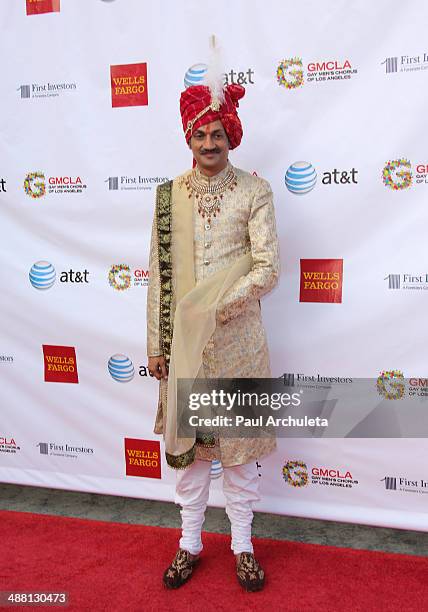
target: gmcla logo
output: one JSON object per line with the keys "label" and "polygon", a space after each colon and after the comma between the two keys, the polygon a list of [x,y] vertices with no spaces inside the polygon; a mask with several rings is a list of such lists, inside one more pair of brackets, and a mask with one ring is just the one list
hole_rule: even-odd
{"label": "gmcla logo", "polygon": [[126,475],[131,476],[137,476],[161,479],[160,441],[135,439],[125,438],[125,451]]}
{"label": "gmcla logo", "polygon": [[12,454],[15,454],[22,449],[18,446],[13,436],[8,436],[0,432],[0,452]]}
{"label": "gmcla logo", "polygon": [[60,12],[60,0],[26,0],[26,9],[27,15],[39,14],[53,12]]}
{"label": "gmcla logo", "polygon": [[284,465],[282,469],[282,474],[284,479],[287,484],[295,488],[304,487],[308,485],[329,486],[339,487],[343,489],[350,489],[359,484],[359,481],[354,478],[350,470],[345,470],[340,468],[336,468],[312,466],[309,473],[307,462],[299,460],[289,460]]}
{"label": "gmcla logo", "polygon": [[44,196],[46,192],[46,187],[45,176],[43,172],[38,171],[28,173],[24,181],[24,187],[25,193],[29,196],[34,199],[39,198]]}
{"label": "gmcla logo", "polygon": [[300,302],[321,302],[342,303],[342,298],[343,264],[343,259],[300,259],[301,272],[300,281]]}
{"label": "gmcla logo", "polygon": [[[81,193],[88,187],[83,182],[80,176],[75,177],[69,176],[49,176],[47,180],[44,173],[40,171],[28,173],[24,180],[24,190],[27,195],[34,199],[40,198],[46,195],[46,189],[48,193],[63,194]],[[48,183],[48,189],[46,186]]]}
{"label": "gmcla logo", "polygon": [[410,161],[404,158],[400,158],[400,159],[388,161],[385,165],[382,172],[382,179],[386,187],[396,191],[409,188],[412,184],[412,174]]}
{"label": "gmcla logo", "polygon": [[131,287],[131,273],[129,265],[125,264],[114,264],[110,269],[108,277],[109,282],[110,286],[118,291],[123,291]]}
{"label": "gmcla logo", "polygon": [[112,107],[141,106],[148,105],[147,72],[147,63],[136,63],[138,64],[116,65],[110,67],[112,99]]}
{"label": "gmcla logo", "polygon": [[293,89],[302,86],[304,82],[304,78],[303,63],[301,57],[294,57],[290,59],[285,59],[280,62],[277,68],[277,81],[279,85],[289,89]]}
{"label": "gmcla logo", "polygon": [[[358,71],[354,68],[349,59],[343,61],[333,60],[311,62],[306,65],[306,82],[310,83],[320,81],[334,81],[352,78]],[[293,89],[303,86],[305,77],[303,59],[299,57],[292,57],[279,62],[276,72],[276,78],[279,86],[289,89]]]}
{"label": "gmcla logo", "polygon": [[393,160],[389,160],[385,165],[382,171],[382,179],[385,186],[395,191],[402,191],[414,185],[424,185],[428,184],[428,165],[424,160],[422,163],[416,162],[415,165],[415,173],[413,173],[411,163],[406,157]]}
{"label": "gmcla logo", "polygon": [[307,464],[302,461],[297,460],[293,461],[287,461],[284,465],[282,471],[283,477],[286,483],[294,487],[302,487],[308,485],[308,473]]}
{"label": "gmcla logo", "polygon": [[376,386],[379,394],[389,400],[403,399],[405,391],[405,387],[404,376],[402,372],[398,370],[394,370],[390,371],[382,371],[376,381]]}
{"label": "gmcla logo", "polygon": [[74,347],[60,346],[43,345],[44,363],[44,381],[49,382],[74,383],[78,383],[78,376],[76,355]]}
{"label": "gmcla logo", "polygon": [[112,265],[109,271],[108,278],[109,283],[112,288],[118,291],[124,291],[130,288],[132,283],[134,287],[141,287],[148,286],[149,274],[149,270],[142,268],[134,268],[131,275],[131,267],[127,264],[122,263]]}

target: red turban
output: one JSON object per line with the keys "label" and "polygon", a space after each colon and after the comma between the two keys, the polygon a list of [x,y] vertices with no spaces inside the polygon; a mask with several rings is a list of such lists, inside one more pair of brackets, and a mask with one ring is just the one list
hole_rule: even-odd
{"label": "red turban", "polygon": [[241,122],[237,114],[238,102],[245,94],[245,90],[243,86],[236,84],[227,85],[223,90],[225,100],[219,105],[212,101],[211,92],[209,87],[203,85],[191,86],[182,92],[180,100],[180,109],[185,137],[188,144],[192,135],[199,127],[215,121],[220,120],[227,134],[230,145],[230,150],[236,148],[240,144],[243,132]]}

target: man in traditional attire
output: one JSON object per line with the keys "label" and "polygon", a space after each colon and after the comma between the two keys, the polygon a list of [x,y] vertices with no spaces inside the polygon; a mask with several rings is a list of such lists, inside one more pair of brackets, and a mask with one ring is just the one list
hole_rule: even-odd
{"label": "man in traditional attire", "polygon": [[234,84],[216,90],[204,85],[190,87],[181,94],[180,107],[185,138],[194,155],[194,168],[173,180],[158,187],[152,232],[147,310],[148,371],[161,382],[155,432],[164,434],[167,464],[178,470],[175,502],[181,505],[182,533],[177,554],[164,574],[164,584],[170,588],[177,588],[190,578],[202,549],[201,530],[209,494],[211,461],[218,458],[224,467],[223,486],[232,535],[231,548],[236,556],[238,580],[247,591],[261,590],[264,583],[264,573],[254,556],[251,538],[252,504],[259,499],[256,461],[275,449],[275,438],[233,439],[207,435],[184,439],[177,436],[177,379],[270,377],[269,354],[261,317],[260,298],[276,285],[279,273],[279,256],[272,193],[268,181],[234,167],[228,159],[229,151],[241,144],[242,126],[237,114],[238,102],[246,93],[242,86]]}

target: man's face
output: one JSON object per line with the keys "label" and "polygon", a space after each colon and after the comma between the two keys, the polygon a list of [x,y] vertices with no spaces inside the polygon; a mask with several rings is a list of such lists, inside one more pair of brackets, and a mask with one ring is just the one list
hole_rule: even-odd
{"label": "man's face", "polygon": [[227,135],[220,120],[217,120],[197,129],[193,134],[189,142],[189,145],[200,170],[208,176],[212,176],[218,173],[225,168],[228,159],[229,143]]}

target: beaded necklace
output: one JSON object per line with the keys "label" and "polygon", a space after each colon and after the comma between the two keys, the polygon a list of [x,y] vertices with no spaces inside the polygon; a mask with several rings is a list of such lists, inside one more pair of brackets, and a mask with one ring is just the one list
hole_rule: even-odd
{"label": "beaded necklace", "polygon": [[237,177],[233,169],[234,168],[230,168],[225,177],[219,180],[204,182],[198,179],[195,168],[184,181],[190,198],[194,195],[198,205],[198,212],[203,218],[207,218],[208,224],[211,220],[211,216],[216,217],[220,210],[221,201],[226,190],[233,191],[237,184]]}

